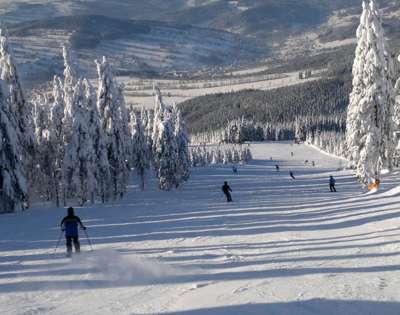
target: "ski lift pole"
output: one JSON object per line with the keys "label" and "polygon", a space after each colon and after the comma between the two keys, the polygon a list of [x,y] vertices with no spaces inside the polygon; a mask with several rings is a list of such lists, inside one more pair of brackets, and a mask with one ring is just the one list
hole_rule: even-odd
{"label": "ski lift pole", "polygon": [[87,229],[83,229],[84,232],[90,247],[91,251],[94,251],[91,240],[90,239],[86,230]]}
{"label": "ski lift pole", "polygon": [[63,232],[63,230],[60,230],[60,232],[56,246],[54,250],[54,255],[56,255],[57,250],[60,244]]}

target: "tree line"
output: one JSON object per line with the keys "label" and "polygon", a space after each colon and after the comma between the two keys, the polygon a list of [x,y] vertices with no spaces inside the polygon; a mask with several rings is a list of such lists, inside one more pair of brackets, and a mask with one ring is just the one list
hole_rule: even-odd
{"label": "tree line", "polygon": [[79,75],[76,70],[75,63],[68,45],[63,46],[64,70],[63,78],[55,76],[51,84],[51,92],[35,93],[31,101],[26,101],[12,56],[7,37],[1,32],[0,37],[0,137],[0,212],[10,212],[28,207],[34,197],[54,203],[58,206],[73,202],[81,204],[98,201],[105,202],[123,197],[134,169],[140,179],[140,188],[144,189],[146,173],[152,169],[157,176],[159,188],[165,190],[174,189],[190,178],[190,160],[186,127],[178,107],[165,104],[159,89],[155,86],[155,111],[137,110],[126,105],[123,96],[123,87],[114,78],[112,68],[106,57],[96,62],[97,74],[97,89],[93,87],[89,80]]}

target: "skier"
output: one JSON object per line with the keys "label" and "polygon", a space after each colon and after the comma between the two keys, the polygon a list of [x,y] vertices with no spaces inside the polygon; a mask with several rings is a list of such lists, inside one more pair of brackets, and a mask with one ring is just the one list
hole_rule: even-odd
{"label": "skier", "polygon": [[292,171],[290,171],[290,177],[295,180],[295,177]]}
{"label": "skier", "polygon": [[330,191],[332,192],[336,192],[336,188],[335,187],[336,181],[333,176],[330,176],[329,183],[330,187]]}
{"label": "skier", "polygon": [[62,219],[60,226],[65,233],[67,252],[67,257],[71,257],[72,253],[72,243],[74,244],[75,252],[80,254],[80,246],[78,228],[78,224],[84,231],[86,228],[81,221],[81,219],[74,214],[74,208],[70,207],[69,206],[68,210],[68,215]]}
{"label": "skier", "polygon": [[236,166],[234,165],[232,168],[232,170],[234,174],[238,174],[238,170]]}
{"label": "skier", "polygon": [[227,180],[226,182],[225,180],[223,187],[222,185],[222,190],[225,195],[227,199],[227,202],[232,202],[232,199],[231,194],[232,190],[228,184]]}
{"label": "skier", "polygon": [[279,172],[280,170],[280,169],[279,165],[275,165],[276,168],[277,169],[275,170]]}

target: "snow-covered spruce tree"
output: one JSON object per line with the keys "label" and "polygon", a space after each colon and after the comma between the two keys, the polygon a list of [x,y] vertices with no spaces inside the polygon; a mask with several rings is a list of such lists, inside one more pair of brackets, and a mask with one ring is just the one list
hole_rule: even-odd
{"label": "snow-covered spruce tree", "polygon": [[67,43],[62,46],[62,50],[64,63],[64,74],[63,91],[65,107],[67,117],[72,115],[68,112],[71,112],[73,104],[72,103],[74,99],[74,92],[77,81],[74,65],[74,61],[71,55],[71,51],[70,47],[68,43]]}
{"label": "snow-covered spruce tree", "polygon": [[156,172],[158,174],[159,182],[159,188],[163,190],[170,190],[173,188],[178,186],[179,182],[177,176],[177,162],[178,160],[177,151],[178,153],[176,139],[174,132],[174,129],[170,119],[167,118],[157,127],[158,131],[158,136],[154,143],[155,149],[155,160],[157,161],[158,169]]}
{"label": "snow-covered spruce tree", "polygon": [[[149,152],[149,148],[147,143],[146,138],[144,127],[138,113],[132,111],[131,116],[131,123],[132,145],[132,154],[131,152],[132,165],[135,169],[140,179],[140,187],[142,191],[144,190],[145,180],[145,175],[150,166]],[[142,113],[144,112],[142,109]]]}
{"label": "snow-covered spruce tree", "polygon": [[214,149],[212,152],[212,158],[211,165],[215,165],[219,164],[218,160],[218,156],[216,151]]}
{"label": "snow-covered spruce tree", "polygon": [[49,138],[49,152],[50,160],[48,165],[44,165],[43,168],[49,168],[48,172],[51,174],[52,185],[52,199],[56,201],[56,206],[59,207],[62,199],[65,206],[66,204],[64,189],[64,184],[63,169],[65,150],[64,124],[65,108],[63,86],[61,79],[59,77],[55,76],[53,80],[53,89],[52,93],[53,101],[51,105],[50,115]]}
{"label": "snow-covered spruce tree", "polygon": [[145,136],[145,137],[149,136],[148,131],[148,129],[150,124],[150,120],[149,113],[143,106],[141,109],[141,113],[140,115],[141,121],[143,128]]}
{"label": "snow-covered spruce tree", "polygon": [[158,171],[160,168],[160,161],[157,159],[158,155],[156,154],[157,148],[157,140],[159,137],[160,129],[164,121],[166,107],[163,101],[160,89],[154,85],[153,88],[155,96],[155,103],[152,127],[151,144],[152,146],[153,166],[157,176],[159,176]]}
{"label": "snow-covered spruce tree", "polygon": [[179,109],[174,105],[175,130],[175,134],[177,145],[178,154],[177,169],[177,173],[178,179],[180,183],[189,179],[190,175],[190,160],[188,146],[189,139],[181,113]]}
{"label": "snow-covered spruce tree", "polygon": [[88,128],[89,136],[92,140],[95,157],[95,167],[94,169],[97,186],[96,190],[103,203],[107,201],[109,194],[109,189],[108,185],[110,180],[110,169],[107,150],[106,140],[100,118],[93,89],[90,83],[86,78],[82,81],[85,104],[88,114]]}
{"label": "snow-covered spruce tree", "polygon": [[18,209],[22,209],[27,196],[27,186],[25,172],[25,166],[22,160],[23,150],[22,131],[18,126],[18,120],[10,109],[10,105],[6,98],[4,93],[8,87],[1,79],[0,81],[0,140],[0,212],[12,212]]}
{"label": "snow-covered spruce tree", "polygon": [[73,112],[74,103],[75,99],[75,89],[77,82],[77,80],[72,58],[69,44],[64,44],[62,47],[63,58],[64,62],[64,80],[62,85],[63,89],[63,100],[65,105],[64,109],[65,111],[63,119],[63,127],[64,139],[66,145],[71,141],[72,134]]}
{"label": "snow-covered spruce tree", "polygon": [[229,158],[227,150],[225,149],[223,152],[223,159],[222,163],[225,165],[227,165],[229,162]]}
{"label": "snow-covered spruce tree", "polygon": [[127,154],[126,131],[129,127],[123,124],[127,124],[125,106],[120,102],[123,98],[121,91],[114,80],[109,62],[104,56],[101,62],[96,61],[98,74],[98,88],[97,103],[104,133],[105,133],[108,158],[110,169],[110,173],[113,190],[112,188],[113,198],[122,197],[126,190],[126,186],[129,175],[128,159]]}
{"label": "snow-covered spruce tree", "polygon": [[232,157],[233,163],[237,164],[238,163],[240,162],[240,154],[237,148],[235,146],[232,150]]}
{"label": "snow-covered spruce tree", "polygon": [[393,98],[393,89],[390,77],[389,60],[379,14],[374,1],[370,1],[369,5],[363,4],[363,11],[357,33],[358,43],[353,68],[353,90],[350,97],[347,120],[347,133],[346,138],[349,151],[349,157],[357,169],[356,173],[361,183],[365,185],[380,179],[381,167],[391,167],[391,163],[393,148],[392,140],[393,132],[392,122]]}
{"label": "snow-covered spruce tree", "polygon": [[148,155],[149,161],[153,161],[152,152],[152,139],[153,119],[153,112],[142,107],[141,113],[141,117],[142,125],[144,130],[145,138],[148,149]]}
{"label": "snow-covered spruce tree", "polygon": [[[123,130],[125,147],[125,155],[126,167],[128,168],[128,172],[131,168],[129,164],[131,159],[131,155],[132,151],[130,146],[131,136],[129,125],[130,117],[130,112],[133,109],[128,109],[126,105],[125,100],[123,93],[124,86],[123,84],[119,84],[115,81],[115,85],[117,89],[116,100],[119,105],[119,109],[122,129]],[[126,181],[128,181],[129,171],[126,175]]]}
{"label": "snow-covered spruce tree", "polygon": [[31,172],[32,176],[35,180],[31,184],[38,195],[45,197],[47,201],[51,201],[52,182],[51,178],[53,174],[50,172],[51,168],[49,166],[51,163],[52,156],[50,156],[51,152],[49,127],[50,129],[50,101],[47,95],[36,93],[31,101],[33,108],[33,117],[35,133],[35,164]]}
{"label": "snow-covered spruce tree", "polygon": [[0,55],[1,79],[4,83],[4,96],[10,105],[10,109],[17,119],[18,126],[21,131],[22,140],[24,147],[25,161],[32,157],[34,142],[34,133],[32,113],[32,109],[29,103],[25,99],[19,78],[16,66],[15,66],[12,55],[7,36],[5,36],[4,31],[0,29]]}
{"label": "snow-covered spruce tree", "polygon": [[96,155],[89,128],[89,123],[88,100],[86,99],[85,88],[82,79],[79,79],[74,89],[71,112],[71,136],[66,148],[64,163],[64,171],[67,190],[67,194],[69,198],[79,198],[81,205],[85,204],[89,199],[93,202],[97,185],[95,167]]}
{"label": "snow-covered spruce tree", "polygon": [[[4,30],[0,30],[0,60],[1,100],[4,112],[9,116],[9,121],[14,125],[15,133],[10,129],[7,133],[13,132],[16,138],[13,144],[8,144],[19,146],[15,150],[20,153],[17,158],[19,159],[18,165],[19,169],[15,171],[21,178],[17,180],[21,183],[27,181],[31,174],[29,170],[33,169],[34,143],[34,135],[32,115],[32,109],[29,103],[25,99],[15,64],[14,63],[7,36],[5,34]],[[4,173],[4,179],[11,180],[8,182],[2,181],[10,185],[7,189],[9,189],[8,194],[3,198],[9,198],[12,194],[11,187],[17,188],[18,185],[15,180],[16,174],[11,174],[13,171],[5,163],[3,167],[7,169]],[[11,210],[14,210],[23,203],[17,199],[11,202],[14,206]],[[24,196],[25,206],[28,206],[28,194],[24,190]],[[15,197],[22,196],[19,192]]]}

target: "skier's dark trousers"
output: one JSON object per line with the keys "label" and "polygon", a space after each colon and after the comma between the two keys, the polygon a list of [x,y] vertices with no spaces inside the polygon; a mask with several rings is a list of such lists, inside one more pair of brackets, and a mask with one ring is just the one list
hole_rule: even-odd
{"label": "skier's dark trousers", "polygon": [[224,181],[224,185],[222,186],[222,190],[225,195],[227,199],[227,202],[232,202],[232,199],[231,194],[232,190],[226,181],[225,183]]}
{"label": "skier's dark trousers", "polygon": [[75,252],[78,253],[80,252],[80,246],[78,229],[78,225],[83,229],[85,230],[86,228],[81,221],[79,217],[74,214],[74,210],[72,207],[68,208],[68,215],[62,219],[60,226],[61,225],[62,229],[65,233],[66,241],[67,252],[67,256],[71,256],[72,252],[72,243],[74,244]]}

